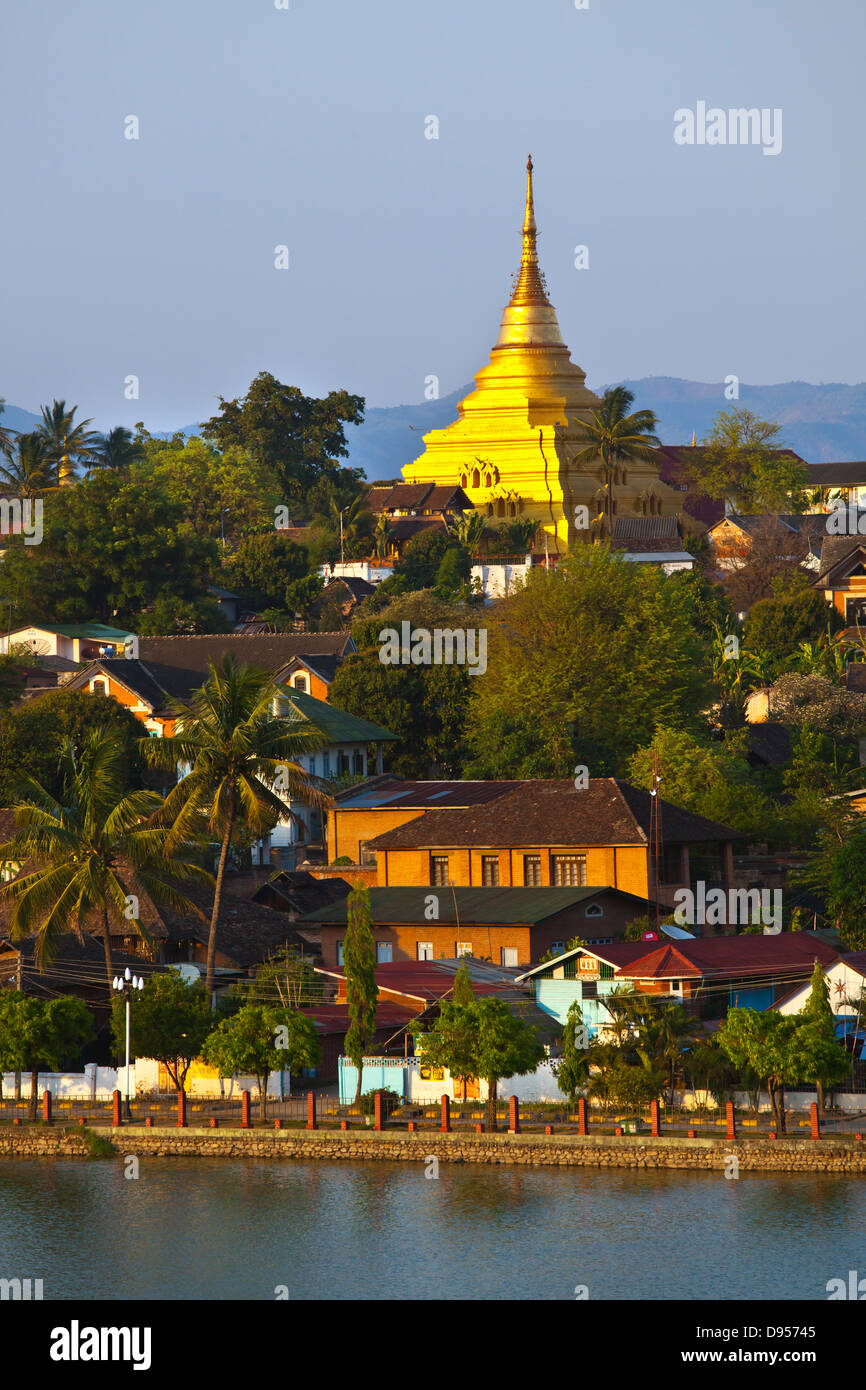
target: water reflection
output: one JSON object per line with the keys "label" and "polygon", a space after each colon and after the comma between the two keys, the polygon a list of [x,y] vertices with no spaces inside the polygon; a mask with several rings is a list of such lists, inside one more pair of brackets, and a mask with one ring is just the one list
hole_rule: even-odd
{"label": "water reflection", "polygon": [[826,1298],[826,1281],[866,1267],[866,1183],[833,1175],[744,1175],[731,1182],[718,1173],[440,1166],[438,1180],[425,1178],[425,1165],[142,1160],[138,1180],[125,1179],[123,1162],[0,1162],[0,1276],[43,1278],[46,1297],[273,1299],[276,1286],[287,1285],[291,1299],[571,1298],[576,1284],[588,1284],[591,1298],[694,1299]]}

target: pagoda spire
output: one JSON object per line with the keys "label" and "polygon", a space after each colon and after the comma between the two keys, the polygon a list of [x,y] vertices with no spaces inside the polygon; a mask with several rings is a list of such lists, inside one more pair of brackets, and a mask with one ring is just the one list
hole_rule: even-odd
{"label": "pagoda spire", "polygon": [[510,302],[511,306],[534,303],[549,304],[538,263],[537,248],[537,228],[534,211],[533,186],[533,162],[530,154],[526,164],[527,178],[525,208],[522,232],[522,250],[520,268]]}

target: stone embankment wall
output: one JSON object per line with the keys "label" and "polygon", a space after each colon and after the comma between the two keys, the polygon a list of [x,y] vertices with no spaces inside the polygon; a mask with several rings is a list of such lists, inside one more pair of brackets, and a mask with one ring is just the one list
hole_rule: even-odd
{"label": "stone embankment wall", "polygon": [[[589,1137],[524,1134],[468,1135],[431,1131],[415,1133],[264,1130],[135,1129],[99,1130],[100,1135],[111,1139],[118,1156],[184,1157],[322,1160],[358,1162],[376,1160],[423,1163],[430,1155],[442,1162],[569,1167],[720,1170],[733,1155],[739,1160],[740,1170],[866,1173],[866,1143],[847,1137],[783,1140],[661,1137],[653,1139],[645,1136]],[[0,1131],[0,1157],[88,1157],[90,1150],[83,1134],[59,1127]]]}

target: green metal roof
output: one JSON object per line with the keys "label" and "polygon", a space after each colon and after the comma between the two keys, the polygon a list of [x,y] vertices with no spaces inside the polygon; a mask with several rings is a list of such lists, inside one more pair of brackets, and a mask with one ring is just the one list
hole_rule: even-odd
{"label": "green metal roof", "polygon": [[[417,887],[382,887],[370,889],[372,915],[377,925],[438,923],[466,926],[478,924],[505,925],[531,925],[609,890],[604,886],[564,887],[446,887],[425,885]],[[346,900],[307,914],[297,920],[339,925],[347,921]],[[438,918],[431,919],[426,913],[430,896],[438,897]]]}
{"label": "green metal roof", "polygon": [[399,737],[371,722],[343,711],[328,703],[317,699],[292,687],[286,687],[292,703],[303,716],[316,726],[330,742],[397,742]]}
{"label": "green metal roof", "polygon": [[[131,632],[96,623],[64,625],[54,625],[43,623],[31,623],[23,626],[32,627],[58,635],[62,635],[72,638],[86,638],[116,642],[132,636]],[[24,627],[14,630],[23,631]]]}

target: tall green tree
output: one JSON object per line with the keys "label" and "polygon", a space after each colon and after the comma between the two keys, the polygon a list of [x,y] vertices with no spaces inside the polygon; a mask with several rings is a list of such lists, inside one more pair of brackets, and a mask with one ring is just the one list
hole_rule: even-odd
{"label": "tall green tree", "polygon": [[56,488],[58,484],[58,472],[56,463],[49,457],[46,441],[40,433],[34,432],[18,434],[4,444],[0,440],[0,488],[10,490],[22,498],[37,498]]}
{"label": "tall green tree", "polygon": [[354,1105],[361,1100],[363,1058],[375,1034],[378,997],[376,978],[376,953],[372,930],[373,924],[369,891],[364,884],[351,891],[347,903],[347,925],[343,948],[343,964],[346,980],[346,996],[349,1027],[345,1037],[345,1053],[357,1070],[357,1084]]}
{"label": "tall green tree", "polygon": [[59,1071],[66,1061],[77,1061],[81,1049],[93,1034],[92,1016],[82,1000],[67,995],[45,1000],[14,991],[2,990],[0,994],[0,1071],[29,1072],[31,1078],[29,1108],[29,1119],[34,1123],[37,1117],[38,1095],[38,1074],[40,1069]]}
{"label": "tall green tree", "polygon": [[428,1032],[424,1033],[420,1043],[423,1057],[433,1065],[446,1067],[452,1075],[460,1077],[475,1076],[484,1080],[488,1087],[486,1126],[489,1131],[496,1131],[497,1087],[502,1079],[534,1072],[546,1054],[538,1038],[536,1029],[514,1014],[504,1001],[488,996],[467,1005],[443,1002],[439,1017]]}
{"label": "tall green tree", "polygon": [[130,788],[141,787],[141,762],[139,754],[141,723],[129,710],[107,695],[58,688],[39,697],[0,711],[0,805],[9,807],[14,797],[14,787],[23,775],[32,777],[55,797],[62,798],[63,770],[60,761],[60,748],[67,737],[76,749],[81,749],[92,729],[103,727],[110,728],[121,742],[124,762],[124,785]]}
{"label": "tall green tree", "polygon": [[282,818],[295,815],[288,803],[297,800],[309,806],[324,807],[328,800],[296,759],[323,746],[323,735],[290,704],[284,688],[276,685],[268,674],[226,655],[220,664],[211,663],[207,681],[186,700],[173,704],[176,728],[174,736],[142,740],[141,751],[146,764],[171,772],[181,766],[190,769],[168,794],[161,815],[170,826],[166,846],[171,850],[206,830],[220,845],[208,942],[206,987],[209,997],[213,995],[216,940],[226,866],[233,837],[262,838]]}
{"label": "tall green tree", "polygon": [[260,1102],[260,1118],[264,1121],[267,1115],[267,1092],[269,1077],[275,1071],[295,1072],[319,1065],[321,1051],[313,1020],[300,1013],[280,1008],[251,1004],[246,1004],[236,1013],[225,1019],[210,1033],[203,1046],[203,1057],[208,1064],[217,1067],[223,1077],[251,1074],[257,1078]]}
{"label": "tall green tree", "polygon": [[625,563],[602,545],[583,547],[553,569],[532,570],[524,587],[497,604],[486,619],[489,631],[487,673],[472,679],[466,738],[472,755],[463,775],[478,777],[571,777],[576,764],[588,765],[591,775],[623,774],[629,757],[637,748],[649,744],[657,723],[695,730],[712,698],[704,646],[698,626],[693,589],[675,584],[654,567]]}
{"label": "tall green tree", "polygon": [[225,569],[228,581],[255,611],[286,608],[287,591],[297,580],[306,578],[310,571],[309,555],[304,547],[273,531],[253,534],[242,539],[233,553],[226,560]]}
{"label": "tall green tree", "polygon": [[89,465],[95,457],[98,440],[97,432],[87,429],[93,420],[75,421],[77,406],[67,408],[65,400],[54,399],[50,406],[43,406],[41,410],[41,422],[37,428],[44,440],[48,459],[56,467],[59,482],[73,480],[78,465]]}
{"label": "tall green tree", "polygon": [[800,1079],[815,1083],[819,1110],[823,1113],[825,1109],[825,1087],[840,1084],[851,1072],[851,1060],[836,1036],[836,1023],[830,1001],[829,985],[825,971],[816,958],[811,979],[809,995],[799,1018],[798,1038]]}
{"label": "tall green tree", "polygon": [[598,457],[601,461],[605,492],[605,514],[608,537],[613,528],[615,479],[617,472],[631,461],[653,459],[660,442],[655,434],[657,423],[654,413],[646,409],[631,413],[635,395],[622,385],[607,389],[603,397],[600,409],[592,414],[589,422],[577,421],[576,430],[578,437],[587,441],[585,447],[576,453],[573,465],[579,468],[590,467]]}
{"label": "tall green tree", "polygon": [[344,425],[361,423],[364,415],[364,399],[343,390],[330,391],[323,399],[307,397],[296,387],[283,384],[269,373],[261,372],[253,379],[244,397],[226,400],[220,396],[220,411],[202,425],[202,434],[223,450],[232,445],[245,449],[269,468],[281,488],[281,501],[291,509],[302,505],[306,495],[322,477],[339,478],[339,460],[348,454]]}
{"label": "tall green tree", "polygon": [[569,1099],[573,1106],[578,1095],[587,1084],[589,1076],[588,1030],[583,1022],[580,1003],[575,999],[569,1007],[561,1041],[561,1057],[554,1065],[559,1088]]}
{"label": "tall green tree", "polygon": [[144,450],[143,440],[124,426],[118,426],[103,434],[97,435],[91,450],[91,466],[116,470],[127,468],[142,457]]}
{"label": "tall green tree", "polygon": [[206,597],[211,574],[217,569],[219,545],[185,520],[181,504],[171,502],[134,466],[119,473],[101,468],[75,485],[57,488],[44,510],[43,539],[39,545],[24,545],[22,536],[10,536],[3,562],[3,597],[13,601],[19,622],[74,623],[94,620],[139,632],[139,620],[158,600],[173,596],[188,602]]}
{"label": "tall green tree", "polygon": [[452,999],[455,1004],[462,1005],[470,1005],[475,1001],[476,997],[472,984],[470,974],[465,960],[461,960],[455,975]]}
{"label": "tall green tree", "polygon": [[748,514],[758,513],[801,512],[805,506],[804,488],[808,482],[807,468],[783,442],[781,425],[762,420],[747,409],[739,407],[732,410],[719,412],[707,437],[689,464],[689,479],[695,489],[717,500],[729,499],[736,511]]}
{"label": "tall green tree", "polygon": [[749,1069],[766,1084],[776,1130],[781,1134],[785,1132],[784,1088],[799,1081],[799,1062],[797,1046],[797,1020],[771,1010],[762,1011],[746,1008],[731,1009],[715,1036],[735,1066]]}
{"label": "tall green tree", "polygon": [[16,834],[0,848],[0,862],[8,860],[26,865],[17,877],[0,885],[0,893],[13,903],[9,926],[13,939],[37,937],[36,958],[39,967],[52,958],[60,937],[71,930],[80,936],[91,913],[99,923],[104,947],[108,995],[112,997],[113,968],[111,942],[111,923],[132,924],[145,941],[151,940],[140,919],[140,898],[145,895],[180,912],[199,912],[176,885],[185,881],[210,882],[210,876],[194,861],[189,838],[175,835],[169,845],[169,831],[149,824],[161,806],[161,797],[150,791],[126,791],[124,748],[114,731],[98,727],[88,734],[79,752],[68,738],[60,748],[62,791],[57,798],[32,778],[22,778],[13,805]]}
{"label": "tall green tree", "polygon": [[[198,1057],[214,1023],[207,996],[200,983],[189,984],[174,970],[150,976],[143,990],[135,992],[130,1002],[130,1048],[132,1056],[151,1058],[163,1064],[179,1093],[184,1090],[186,1076],[193,1061]],[[113,1000],[111,1022],[113,1040],[119,1052],[125,1045],[126,1000],[117,994]]]}

